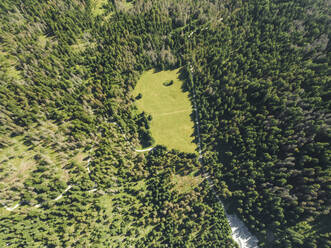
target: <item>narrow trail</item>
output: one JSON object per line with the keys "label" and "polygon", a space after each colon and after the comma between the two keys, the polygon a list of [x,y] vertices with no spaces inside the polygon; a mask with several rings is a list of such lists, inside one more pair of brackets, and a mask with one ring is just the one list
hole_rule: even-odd
{"label": "narrow trail", "polygon": [[189,112],[192,110],[190,109],[186,109],[184,110],[180,110],[171,112],[163,113],[155,115],[153,116],[157,117],[170,115],[175,114],[187,112]]}
{"label": "narrow trail", "polygon": [[[112,124],[114,124],[119,127],[120,131],[124,137],[126,141],[130,144],[131,148],[136,152],[146,152],[150,151],[154,149],[154,147],[152,147],[140,150],[139,149],[135,149],[134,145],[128,140],[123,130],[116,122],[112,122]],[[55,198],[50,200],[51,201],[57,201],[61,199],[64,195],[67,192],[71,189],[73,185],[68,185],[68,187],[59,195]],[[20,202],[15,205],[16,206],[10,207],[9,207],[3,203],[1,203],[6,210],[9,211],[13,211],[23,204],[23,202]],[[91,158],[90,156],[87,162],[86,169],[90,175],[91,172],[90,167]],[[97,186],[99,185],[96,185],[96,187],[92,189],[86,191],[86,192],[91,193],[95,192],[98,190]],[[44,203],[40,203],[33,206],[31,206],[37,208],[41,207],[41,205],[45,203],[44,201]],[[94,146],[94,143],[91,148],[92,150]]]}
{"label": "narrow trail", "polygon": [[[62,193],[55,198],[50,201],[57,201],[61,199],[65,193],[71,189],[72,187],[72,185],[69,185]],[[12,207],[9,207],[4,204],[2,204],[4,208],[8,211],[12,211],[16,209],[17,208],[22,205],[22,202],[17,203],[15,206]],[[32,207],[38,208],[43,204],[37,204]]]}
{"label": "narrow trail", "polygon": [[64,194],[73,187],[71,186],[73,185],[69,185],[64,191],[64,192],[55,198],[53,201],[57,201],[63,197],[63,194]]}
{"label": "narrow trail", "polygon": [[[232,233],[232,237],[239,246],[241,248],[258,248],[258,239],[253,235],[250,232],[246,226],[235,214],[228,214],[221,199],[217,193],[214,188],[214,183],[212,179],[209,174],[204,171],[204,174],[216,198],[222,205],[231,228]],[[197,133],[198,145],[199,158],[198,160],[201,165],[202,169],[204,170],[204,165],[203,154],[201,146],[200,125],[199,116],[199,112],[196,99],[196,93],[194,83],[193,85],[193,102],[195,115],[196,133]],[[190,65],[190,70],[193,76],[194,71],[192,65]]]}
{"label": "narrow trail", "polygon": [[[72,187],[72,185],[68,185],[68,187],[59,195],[55,198],[50,200],[51,201],[57,201],[61,199],[67,191],[68,192]],[[24,202],[19,202],[13,207],[9,207],[2,203],[3,207],[8,211],[12,211],[19,207]],[[91,156],[88,160],[88,162],[86,168],[89,174],[91,172],[89,168],[89,167],[91,160]],[[45,202],[41,203],[31,206],[37,208],[41,207],[41,205],[45,203]],[[94,192],[98,189],[95,188],[93,189],[86,191],[88,192]],[[92,149],[94,146],[93,144]]]}
{"label": "narrow trail", "polygon": [[21,203],[17,203],[15,206],[11,207],[9,207],[2,203],[3,207],[8,211],[13,211],[14,210],[21,205]]}
{"label": "narrow trail", "polygon": [[[224,209],[227,218],[232,231],[232,235],[233,239],[237,242],[240,248],[258,248],[258,242],[257,238],[250,233],[248,229],[242,221],[234,214],[228,214],[221,199],[217,193],[214,188],[214,183],[209,174],[204,172],[205,178],[208,182],[213,192],[217,199],[222,205]],[[196,101],[196,93],[194,85],[193,87],[193,99],[192,97],[194,107],[193,109],[195,113],[195,118],[196,130],[198,142],[198,148],[199,156],[198,160],[204,170],[204,165],[203,154],[201,144],[200,128],[199,115],[199,110]],[[115,122],[111,122],[119,127],[120,131],[125,139],[130,145],[132,150],[136,152],[147,152],[155,149],[152,147],[140,150],[135,148],[133,144],[129,141],[124,132],[122,128]],[[57,201],[61,199],[67,191],[68,192],[72,187],[72,185],[68,185],[68,187],[59,195],[54,199],[50,201]],[[12,211],[19,207],[22,203],[21,201],[11,208],[2,203],[5,209],[9,211]],[[91,157],[90,157],[87,164],[86,168],[89,174],[91,173],[89,166],[91,161]],[[85,191],[89,193],[94,192],[98,190],[97,186],[92,189]],[[38,204],[32,207],[39,208],[42,204]],[[190,70],[193,75],[193,68],[190,64]],[[188,110],[183,110],[181,111],[175,111],[178,112],[184,112]],[[162,115],[173,114],[171,113],[166,113]],[[92,148],[95,146],[93,144]]]}
{"label": "narrow trail", "polygon": [[136,152],[143,152],[150,151],[154,149],[154,147],[151,147],[146,149],[140,150],[135,149]]}

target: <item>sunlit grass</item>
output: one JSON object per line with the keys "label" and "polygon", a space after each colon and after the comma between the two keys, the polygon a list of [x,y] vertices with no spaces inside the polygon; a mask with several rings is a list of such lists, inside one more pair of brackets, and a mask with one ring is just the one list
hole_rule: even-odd
{"label": "sunlit grass", "polygon": [[[140,92],[143,97],[135,102],[140,112],[144,111],[152,116],[151,127],[151,133],[157,144],[164,145],[170,149],[176,149],[185,152],[195,152],[196,146],[193,142],[194,125],[191,119],[192,107],[191,103],[188,97],[188,92],[184,92],[182,88],[183,82],[179,80],[179,69],[166,71],[156,72],[154,70],[150,70],[143,73],[133,92],[135,98]],[[164,83],[173,80],[173,84],[165,87]]]}
{"label": "sunlit grass", "polygon": [[102,6],[107,3],[107,0],[93,0],[92,3],[92,14],[95,16],[102,15],[105,11],[105,10]]}
{"label": "sunlit grass", "polygon": [[184,176],[178,175],[173,175],[172,182],[175,184],[174,188],[181,194],[189,193],[203,181],[203,178],[200,176],[195,176],[192,174]]}

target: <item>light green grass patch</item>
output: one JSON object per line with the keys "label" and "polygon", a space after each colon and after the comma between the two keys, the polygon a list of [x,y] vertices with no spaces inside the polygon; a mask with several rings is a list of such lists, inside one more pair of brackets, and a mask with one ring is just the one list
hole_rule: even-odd
{"label": "light green grass patch", "polygon": [[[177,149],[183,152],[195,152],[196,146],[193,142],[194,125],[190,116],[192,112],[192,106],[188,96],[188,92],[183,92],[182,88],[183,82],[178,79],[179,73],[179,69],[172,70],[157,72],[150,70],[143,73],[133,92],[133,96],[135,97],[140,93],[142,94],[142,98],[135,101],[139,111],[144,111],[152,116],[151,127],[151,132],[157,144],[164,145],[170,149]],[[164,82],[174,80],[172,85],[168,86],[164,86]]]}
{"label": "light green grass patch", "polygon": [[105,10],[103,7],[104,4],[107,4],[107,0],[93,0],[92,3],[92,12],[94,16],[96,16],[104,14]]}
{"label": "light green grass patch", "polygon": [[96,43],[92,42],[86,41],[82,38],[83,39],[77,39],[75,44],[71,45],[70,48],[71,48],[73,52],[78,53],[83,52],[89,47],[94,48],[96,45]]}
{"label": "light green grass patch", "polygon": [[[21,79],[21,77],[20,73],[15,67],[17,63],[16,59],[5,52],[2,52],[0,49],[0,66],[2,69],[0,72],[0,79],[4,79],[7,80],[12,79],[17,80]],[[1,46],[0,48],[1,50]]]}
{"label": "light green grass patch", "polygon": [[200,176],[194,176],[192,172],[190,175],[183,176],[179,175],[173,175],[172,180],[173,183],[175,184],[174,189],[178,191],[181,194],[189,193],[203,181],[203,178]]}
{"label": "light green grass patch", "polygon": [[[36,163],[33,158],[36,153],[32,150],[29,150],[29,147],[24,144],[23,136],[17,136],[12,138],[8,142],[9,146],[0,149],[0,162],[1,166],[0,175],[0,194],[1,204],[7,201],[8,206],[15,206],[14,201],[16,201],[20,198],[19,194],[23,188],[23,182],[28,178],[30,173],[35,167]],[[10,204],[8,204],[9,200]]]}
{"label": "light green grass patch", "polygon": [[[137,220],[130,218],[126,220],[129,215],[129,209],[135,206],[137,210],[142,206],[136,198],[124,192],[121,192],[114,195],[103,195],[100,199],[100,205],[105,209],[106,213],[112,220],[113,230],[117,229],[114,233],[110,238],[112,241],[112,247],[118,247],[118,242],[123,242],[123,247],[127,247],[127,243],[122,240],[126,237],[133,242],[142,238],[146,236],[151,230],[154,226],[140,226],[138,231],[135,227],[139,224]],[[131,235],[127,235],[129,230],[137,230],[136,234],[131,233]]]}
{"label": "light green grass patch", "polygon": [[21,179],[27,176],[29,171],[34,167],[35,163],[33,157],[36,152],[28,150],[28,146],[24,145],[22,136],[18,136],[11,139],[11,146],[0,149],[0,162],[2,165],[2,169],[0,175],[0,183],[3,183],[7,185],[16,180]]}
{"label": "light green grass patch", "polygon": [[41,48],[45,48],[47,43],[47,41],[49,38],[45,35],[40,35],[38,38],[38,44]]}
{"label": "light green grass patch", "polygon": [[127,0],[123,0],[117,3],[119,9],[123,11],[127,11],[131,9],[133,7],[133,3],[131,2],[125,1]]}

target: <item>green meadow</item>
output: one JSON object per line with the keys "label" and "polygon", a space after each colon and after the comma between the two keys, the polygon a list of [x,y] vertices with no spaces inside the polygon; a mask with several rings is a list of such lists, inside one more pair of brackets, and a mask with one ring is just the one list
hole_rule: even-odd
{"label": "green meadow", "polygon": [[182,88],[183,82],[179,80],[179,69],[172,70],[157,72],[150,70],[143,73],[136,86],[133,92],[135,98],[139,93],[142,94],[142,98],[136,100],[136,106],[140,112],[144,111],[152,116],[151,127],[151,133],[157,144],[163,145],[171,149],[176,149],[183,152],[195,152],[196,145],[193,141],[194,124],[190,116],[192,112],[192,106],[188,96],[188,92],[184,92]]}

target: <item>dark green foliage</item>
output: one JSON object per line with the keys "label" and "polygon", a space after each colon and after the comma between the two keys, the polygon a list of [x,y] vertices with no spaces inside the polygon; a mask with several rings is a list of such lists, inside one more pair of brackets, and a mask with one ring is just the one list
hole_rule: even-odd
{"label": "dark green foliage", "polygon": [[[220,203],[216,203],[216,198],[212,196],[210,190],[204,191],[199,187],[189,194],[180,194],[172,189],[171,174],[175,171],[176,173],[180,172],[184,175],[191,172],[197,162],[195,156],[186,155],[182,153],[178,154],[173,151],[169,152],[163,147],[157,146],[150,154],[147,158],[147,168],[150,174],[147,184],[148,193],[143,198],[152,204],[154,211],[154,215],[150,221],[158,223],[155,229],[146,237],[146,241],[158,241],[157,247],[162,247],[167,244],[173,247],[191,246],[196,247],[227,247],[234,247],[233,241],[228,237],[231,231],[225,217],[223,208]],[[208,187],[205,183],[201,187]]]}
{"label": "dark green foliage", "polygon": [[[53,164],[37,152],[33,157],[36,165],[23,179],[22,186],[10,189],[9,195],[19,189],[21,207],[0,217],[0,246],[25,247],[71,247],[119,247],[120,243],[123,247],[181,246],[189,242],[193,245],[203,242],[211,243],[214,236],[219,235],[221,245],[231,248],[230,230],[221,207],[209,208],[213,201],[207,198],[208,191],[199,194],[200,188],[186,196],[174,191],[174,186],[169,180],[175,174],[185,175],[197,169],[195,156],[172,152],[166,155],[164,151],[160,161],[155,168],[153,155],[149,158],[134,153],[133,146],[139,147],[137,137],[143,146],[150,146],[154,143],[149,130],[150,116],[132,114],[132,99],[128,96],[143,69],[152,67],[169,68],[177,63],[170,51],[169,46],[174,43],[171,37],[165,39],[170,44],[164,45],[164,35],[172,30],[172,18],[165,16],[159,18],[160,12],[154,9],[133,15],[116,10],[110,2],[105,8],[117,12],[107,21],[92,17],[90,1],[57,1],[53,3],[30,0],[20,4],[10,0],[1,2],[1,64],[8,68],[0,74],[0,109],[1,133],[5,139],[24,136],[24,143],[32,151],[39,147],[56,151],[54,157],[63,152],[61,163]],[[34,130],[42,127],[44,122],[54,123],[58,130],[56,139],[49,134],[44,134],[40,137],[31,135]],[[84,164],[70,161],[73,154],[82,147],[91,159],[86,158]],[[221,226],[214,235],[208,236],[201,227],[212,230],[216,221]],[[219,215],[217,220],[209,220],[211,214]],[[58,176],[57,171],[62,171],[66,178]],[[10,142],[5,142],[3,148],[10,147]],[[206,215],[198,217],[203,208]],[[190,226],[183,225],[190,219]],[[169,211],[170,215],[166,215],[164,211]],[[63,192],[70,185],[70,190]]]}
{"label": "dark green foliage", "polygon": [[[317,228],[322,223],[316,222],[316,218],[325,218],[330,215],[330,123],[330,99],[327,95],[330,90],[329,70],[327,64],[330,59],[328,25],[330,20],[323,1],[289,1],[285,2],[271,1],[253,1],[237,2],[233,1],[235,11],[224,19],[223,23],[207,31],[196,32],[195,39],[186,46],[194,55],[190,63],[193,69],[193,82],[187,77],[187,87],[196,89],[201,121],[200,126],[203,150],[215,153],[208,162],[210,173],[218,183],[219,191],[231,201],[231,206],[268,247],[304,247],[303,243],[310,247],[327,247],[326,243],[322,242],[323,238],[330,230]],[[310,234],[299,227],[306,221]],[[191,74],[189,66],[185,73]]]}
{"label": "dark green foliage", "polygon": [[135,99],[138,100],[142,98],[142,94],[140,92],[136,97]]}
{"label": "dark green foliage", "polygon": [[[181,153],[158,146],[147,155],[134,153],[134,148],[139,146],[148,147],[154,144],[149,128],[150,117],[145,114],[137,115],[131,93],[142,71],[152,68],[161,70],[181,67],[181,77],[186,79],[185,89],[195,93],[199,109],[200,129],[206,170],[211,175],[216,190],[257,236],[261,247],[330,247],[330,68],[330,11],[325,0],[278,1],[274,0],[177,1],[173,0],[131,1],[133,8],[125,10],[118,1],[106,1],[103,14],[93,17],[93,2],[86,0],[26,1],[2,0],[0,6],[0,150],[11,147],[11,140],[22,137],[22,143],[32,151],[41,148],[45,151],[54,151],[53,157],[62,157],[57,164],[52,164],[40,153],[32,155],[35,165],[8,194],[15,192],[20,196],[21,207],[0,216],[0,247],[29,247],[234,247],[222,206],[217,202],[206,181],[184,194],[177,191],[172,179],[175,174],[183,176],[202,171],[195,155]],[[78,150],[83,150],[92,159],[80,163],[70,160]],[[37,132],[46,122],[54,124],[58,130],[51,135]],[[73,186],[60,200],[53,200],[69,185]],[[173,82],[165,82],[165,86],[170,86]],[[40,208],[32,207],[39,202]]]}
{"label": "dark green foliage", "polygon": [[170,86],[174,83],[173,80],[169,80],[171,81],[167,81],[162,84],[165,86]]}

